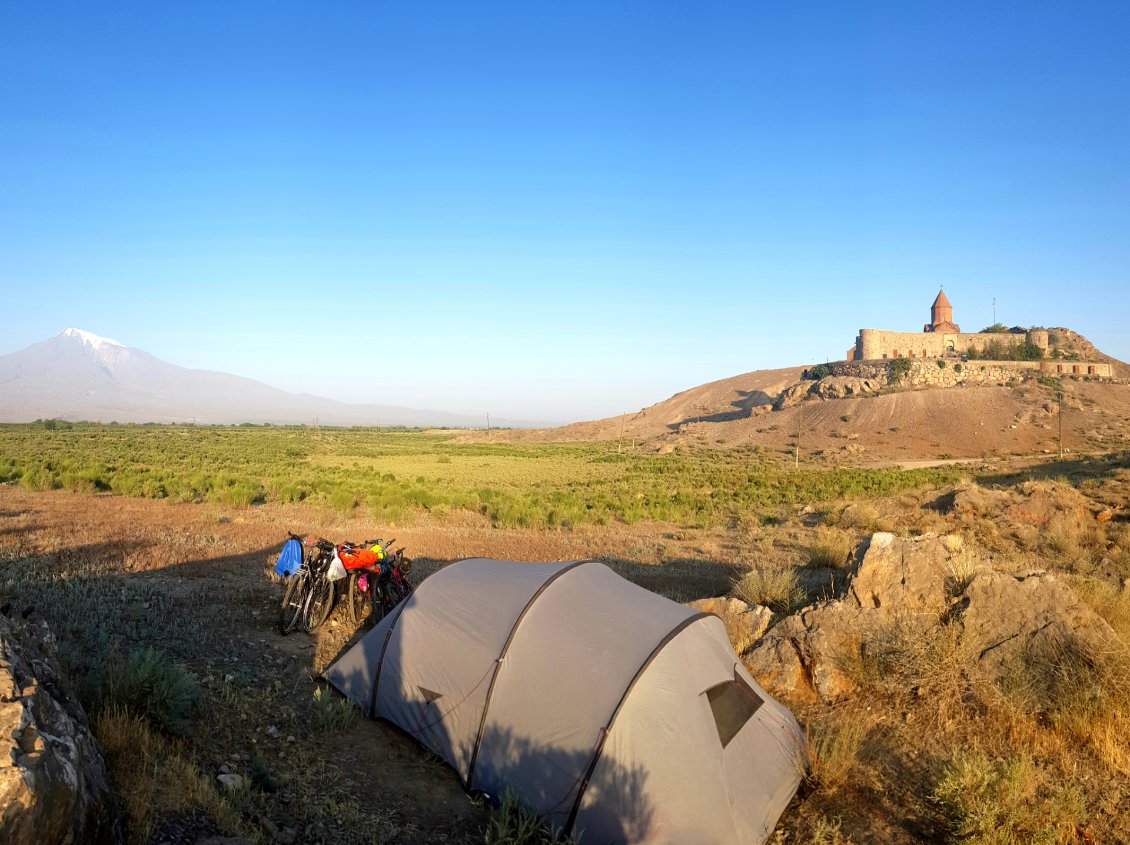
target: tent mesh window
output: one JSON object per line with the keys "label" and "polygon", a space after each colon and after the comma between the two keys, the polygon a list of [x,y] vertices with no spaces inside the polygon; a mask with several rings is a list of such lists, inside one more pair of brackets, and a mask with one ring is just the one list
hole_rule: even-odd
{"label": "tent mesh window", "polygon": [[734,680],[725,682],[710,688],[706,691],[722,746],[724,749],[763,704],[761,697],[735,672]]}

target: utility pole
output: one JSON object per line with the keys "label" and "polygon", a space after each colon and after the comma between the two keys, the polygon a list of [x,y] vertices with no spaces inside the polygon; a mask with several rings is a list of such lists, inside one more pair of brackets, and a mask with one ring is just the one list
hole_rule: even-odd
{"label": "utility pole", "polygon": [[996,301],[994,296],[992,302],[992,313],[993,317],[992,322],[994,326],[996,323]]}
{"label": "utility pole", "polygon": [[624,429],[626,420],[626,411],[622,416],[622,418],[618,442],[618,446],[617,453],[620,454],[622,449],[622,445]]}
{"label": "utility pole", "polygon": [[488,412],[486,415],[486,432],[489,437],[490,429],[490,417]]}

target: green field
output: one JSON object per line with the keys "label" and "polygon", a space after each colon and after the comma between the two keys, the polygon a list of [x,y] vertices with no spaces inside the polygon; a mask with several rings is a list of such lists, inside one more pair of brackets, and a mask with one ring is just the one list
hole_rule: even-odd
{"label": "green field", "polygon": [[271,502],[309,502],[341,509],[368,508],[375,518],[403,522],[424,511],[443,516],[462,509],[482,515],[498,526],[548,528],[654,519],[686,526],[706,527],[766,517],[782,505],[884,495],[957,481],[963,470],[951,467],[924,470],[799,468],[770,463],[754,450],[619,454],[611,443],[459,443],[455,433],[259,426],[219,427],[38,423],[0,426],[0,480],[37,490],[58,489],[249,506]]}

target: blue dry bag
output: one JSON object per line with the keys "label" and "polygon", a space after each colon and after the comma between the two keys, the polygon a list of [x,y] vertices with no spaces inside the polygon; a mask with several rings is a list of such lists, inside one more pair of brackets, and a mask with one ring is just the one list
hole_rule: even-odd
{"label": "blue dry bag", "polygon": [[275,567],[275,572],[281,576],[288,577],[302,567],[303,553],[301,542],[293,538],[286,541],[278,558]]}

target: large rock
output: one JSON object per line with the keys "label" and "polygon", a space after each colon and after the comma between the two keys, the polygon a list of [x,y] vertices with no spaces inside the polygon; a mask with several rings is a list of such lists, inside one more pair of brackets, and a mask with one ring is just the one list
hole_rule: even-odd
{"label": "large rock", "polygon": [[1117,638],[1110,626],[1076,597],[1068,587],[1050,575],[1019,578],[991,570],[974,550],[968,549],[959,537],[926,535],[918,538],[899,538],[885,532],[873,535],[843,598],[814,605],[775,624],[745,656],[749,669],[768,686],[794,698],[815,697],[831,701],[851,694],[858,679],[873,669],[874,661],[900,642],[914,641],[942,625],[953,625],[987,676],[1001,682],[1027,660],[1032,666],[1054,664],[1057,659],[1077,657],[1083,664],[1111,647]]}
{"label": "large rock", "polygon": [[758,605],[751,605],[739,599],[728,597],[702,599],[690,602],[688,606],[697,610],[715,614],[722,619],[732,644],[739,655],[749,649],[765,632],[772,620],[773,614],[769,608]]}
{"label": "large rock", "polygon": [[844,598],[815,604],[776,624],[746,656],[746,665],[762,682],[795,698],[814,697],[833,701],[853,692],[869,648],[883,632],[896,627],[913,635],[937,625],[953,606],[955,575],[975,565],[959,537],[928,535],[918,538],[897,538],[892,534],[880,531],[871,537]]}
{"label": "large rock", "polygon": [[850,583],[850,595],[860,607],[873,609],[888,617],[898,617],[902,623],[921,617],[928,625],[949,609],[954,599],[975,575],[986,568],[977,555],[967,550],[961,537],[954,535],[938,536],[931,534],[916,538],[896,538],[892,533],[881,532],[873,534],[860,564]]}
{"label": "large rock", "polygon": [[858,664],[863,645],[874,622],[873,614],[848,601],[831,601],[807,608],[781,621],[746,655],[745,662],[750,671],[767,687],[788,693],[793,699],[818,697],[825,700],[834,700],[844,697],[854,690],[853,670]]}
{"label": "large rock", "polygon": [[1061,664],[1075,659],[1088,662],[1117,646],[1118,637],[1109,624],[1086,605],[1064,584],[1051,574],[1020,578],[997,572],[980,574],[965,590],[964,597],[968,603],[962,611],[963,637],[976,650],[978,663],[994,678],[1003,679],[1022,665],[1051,660]]}
{"label": "large rock", "polygon": [[29,621],[0,614],[0,842],[16,845],[39,843],[60,844],[98,842],[108,834],[103,815],[109,801],[109,787],[104,761],[92,735],[82,706],[68,693],[60,673],[55,642],[45,622],[37,618]]}

